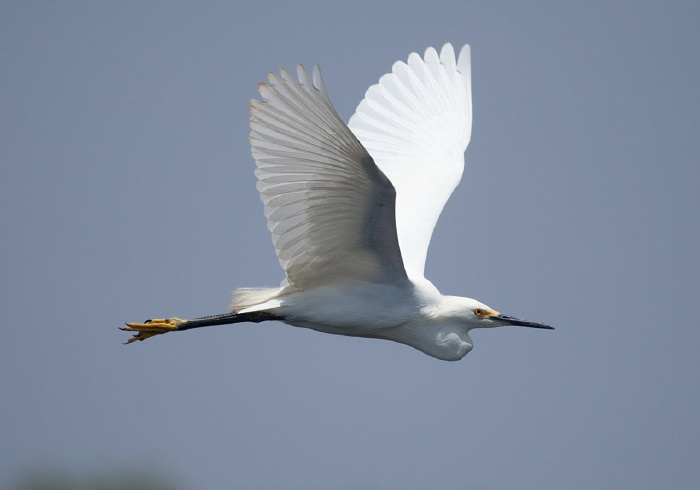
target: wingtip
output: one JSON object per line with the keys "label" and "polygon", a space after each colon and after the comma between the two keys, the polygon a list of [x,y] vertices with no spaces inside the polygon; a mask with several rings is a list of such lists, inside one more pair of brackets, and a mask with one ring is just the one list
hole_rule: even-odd
{"label": "wingtip", "polygon": [[456,66],[456,61],[454,49],[452,44],[448,42],[443,45],[440,51],[440,55],[439,56],[440,60],[443,64],[451,66],[451,67]]}
{"label": "wingtip", "polygon": [[440,61],[440,57],[438,54],[437,50],[433,47],[432,46],[427,48],[426,49],[424,53],[424,59],[426,63],[439,63]]}
{"label": "wingtip", "polygon": [[471,49],[469,44],[465,44],[460,50],[459,55],[457,61],[457,67],[460,72],[466,75],[471,73]]}
{"label": "wingtip", "polygon": [[[286,68],[282,67],[279,68],[280,77],[283,81],[287,82],[291,80],[294,80],[293,76]],[[299,66],[298,64],[297,67]]]}
{"label": "wingtip", "polygon": [[312,81],[315,88],[324,94],[327,94],[327,90],[326,90],[322,75],[321,68],[319,64],[315,64],[313,68],[312,75]]}
{"label": "wingtip", "polygon": [[265,103],[254,99],[250,99],[249,102],[249,110],[250,114],[254,116],[259,110],[260,108],[259,106]]}

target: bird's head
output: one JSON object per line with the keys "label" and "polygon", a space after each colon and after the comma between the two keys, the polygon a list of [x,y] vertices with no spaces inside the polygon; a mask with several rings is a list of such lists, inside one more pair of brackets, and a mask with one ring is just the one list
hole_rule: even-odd
{"label": "bird's head", "polygon": [[466,325],[469,330],[476,328],[485,328],[505,326],[518,326],[543,329],[554,329],[553,327],[537,322],[520,319],[515,317],[503,314],[476,300],[470,298],[451,296],[444,296],[440,308],[440,316],[447,316],[458,319]]}

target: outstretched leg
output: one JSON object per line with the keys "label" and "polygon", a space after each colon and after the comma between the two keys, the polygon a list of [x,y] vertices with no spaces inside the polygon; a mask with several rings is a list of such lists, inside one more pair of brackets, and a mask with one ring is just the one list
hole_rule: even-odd
{"label": "outstretched leg", "polygon": [[176,331],[180,331],[209,326],[220,325],[244,322],[253,322],[258,323],[263,321],[276,320],[283,320],[284,318],[268,312],[261,311],[240,314],[232,313],[203,317],[190,320],[185,320],[177,318],[147,320],[143,323],[127,323],[125,327],[121,327],[121,330],[137,332],[132,338],[128,339],[127,344],[137,341],[141,341],[156,335]]}

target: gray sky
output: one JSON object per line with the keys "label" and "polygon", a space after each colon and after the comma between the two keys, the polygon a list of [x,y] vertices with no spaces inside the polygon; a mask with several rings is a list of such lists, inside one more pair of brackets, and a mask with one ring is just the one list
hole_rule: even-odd
{"label": "gray sky", "polygon": [[[699,285],[700,39],[698,2],[480,2],[435,0],[428,2],[187,2],[1,2],[0,7],[0,252],[2,259],[0,306],[5,334],[0,345],[0,488],[42,468],[75,475],[128,474],[136,470],[165,475],[182,488],[239,489],[351,489],[546,490],[695,488],[700,478],[699,326],[696,308]],[[347,121],[365,92],[395,61],[446,41],[473,46],[474,127],[464,178],[437,225],[428,259],[427,276],[445,293],[475,297],[502,312],[555,325],[555,332],[510,328],[476,331],[474,351],[458,363],[441,362],[392,342],[331,336],[277,324],[242,324],[169,335],[127,347],[119,324],[166,316],[194,317],[224,312],[235,287],[277,285],[281,276],[257,195],[248,143],[248,102],[269,69],[319,63],[336,109]]]}

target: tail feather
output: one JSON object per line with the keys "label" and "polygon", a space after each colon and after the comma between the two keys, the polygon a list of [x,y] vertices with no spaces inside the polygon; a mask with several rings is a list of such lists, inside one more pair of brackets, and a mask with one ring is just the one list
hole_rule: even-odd
{"label": "tail feather", "polygon": [[235,313],[238,313],[243,310],[268,301],[273,299],[279,295],[283,288],[279,287],[274,288],[242,288],[238,289],[233,292],[233,298],[230,310]]}

